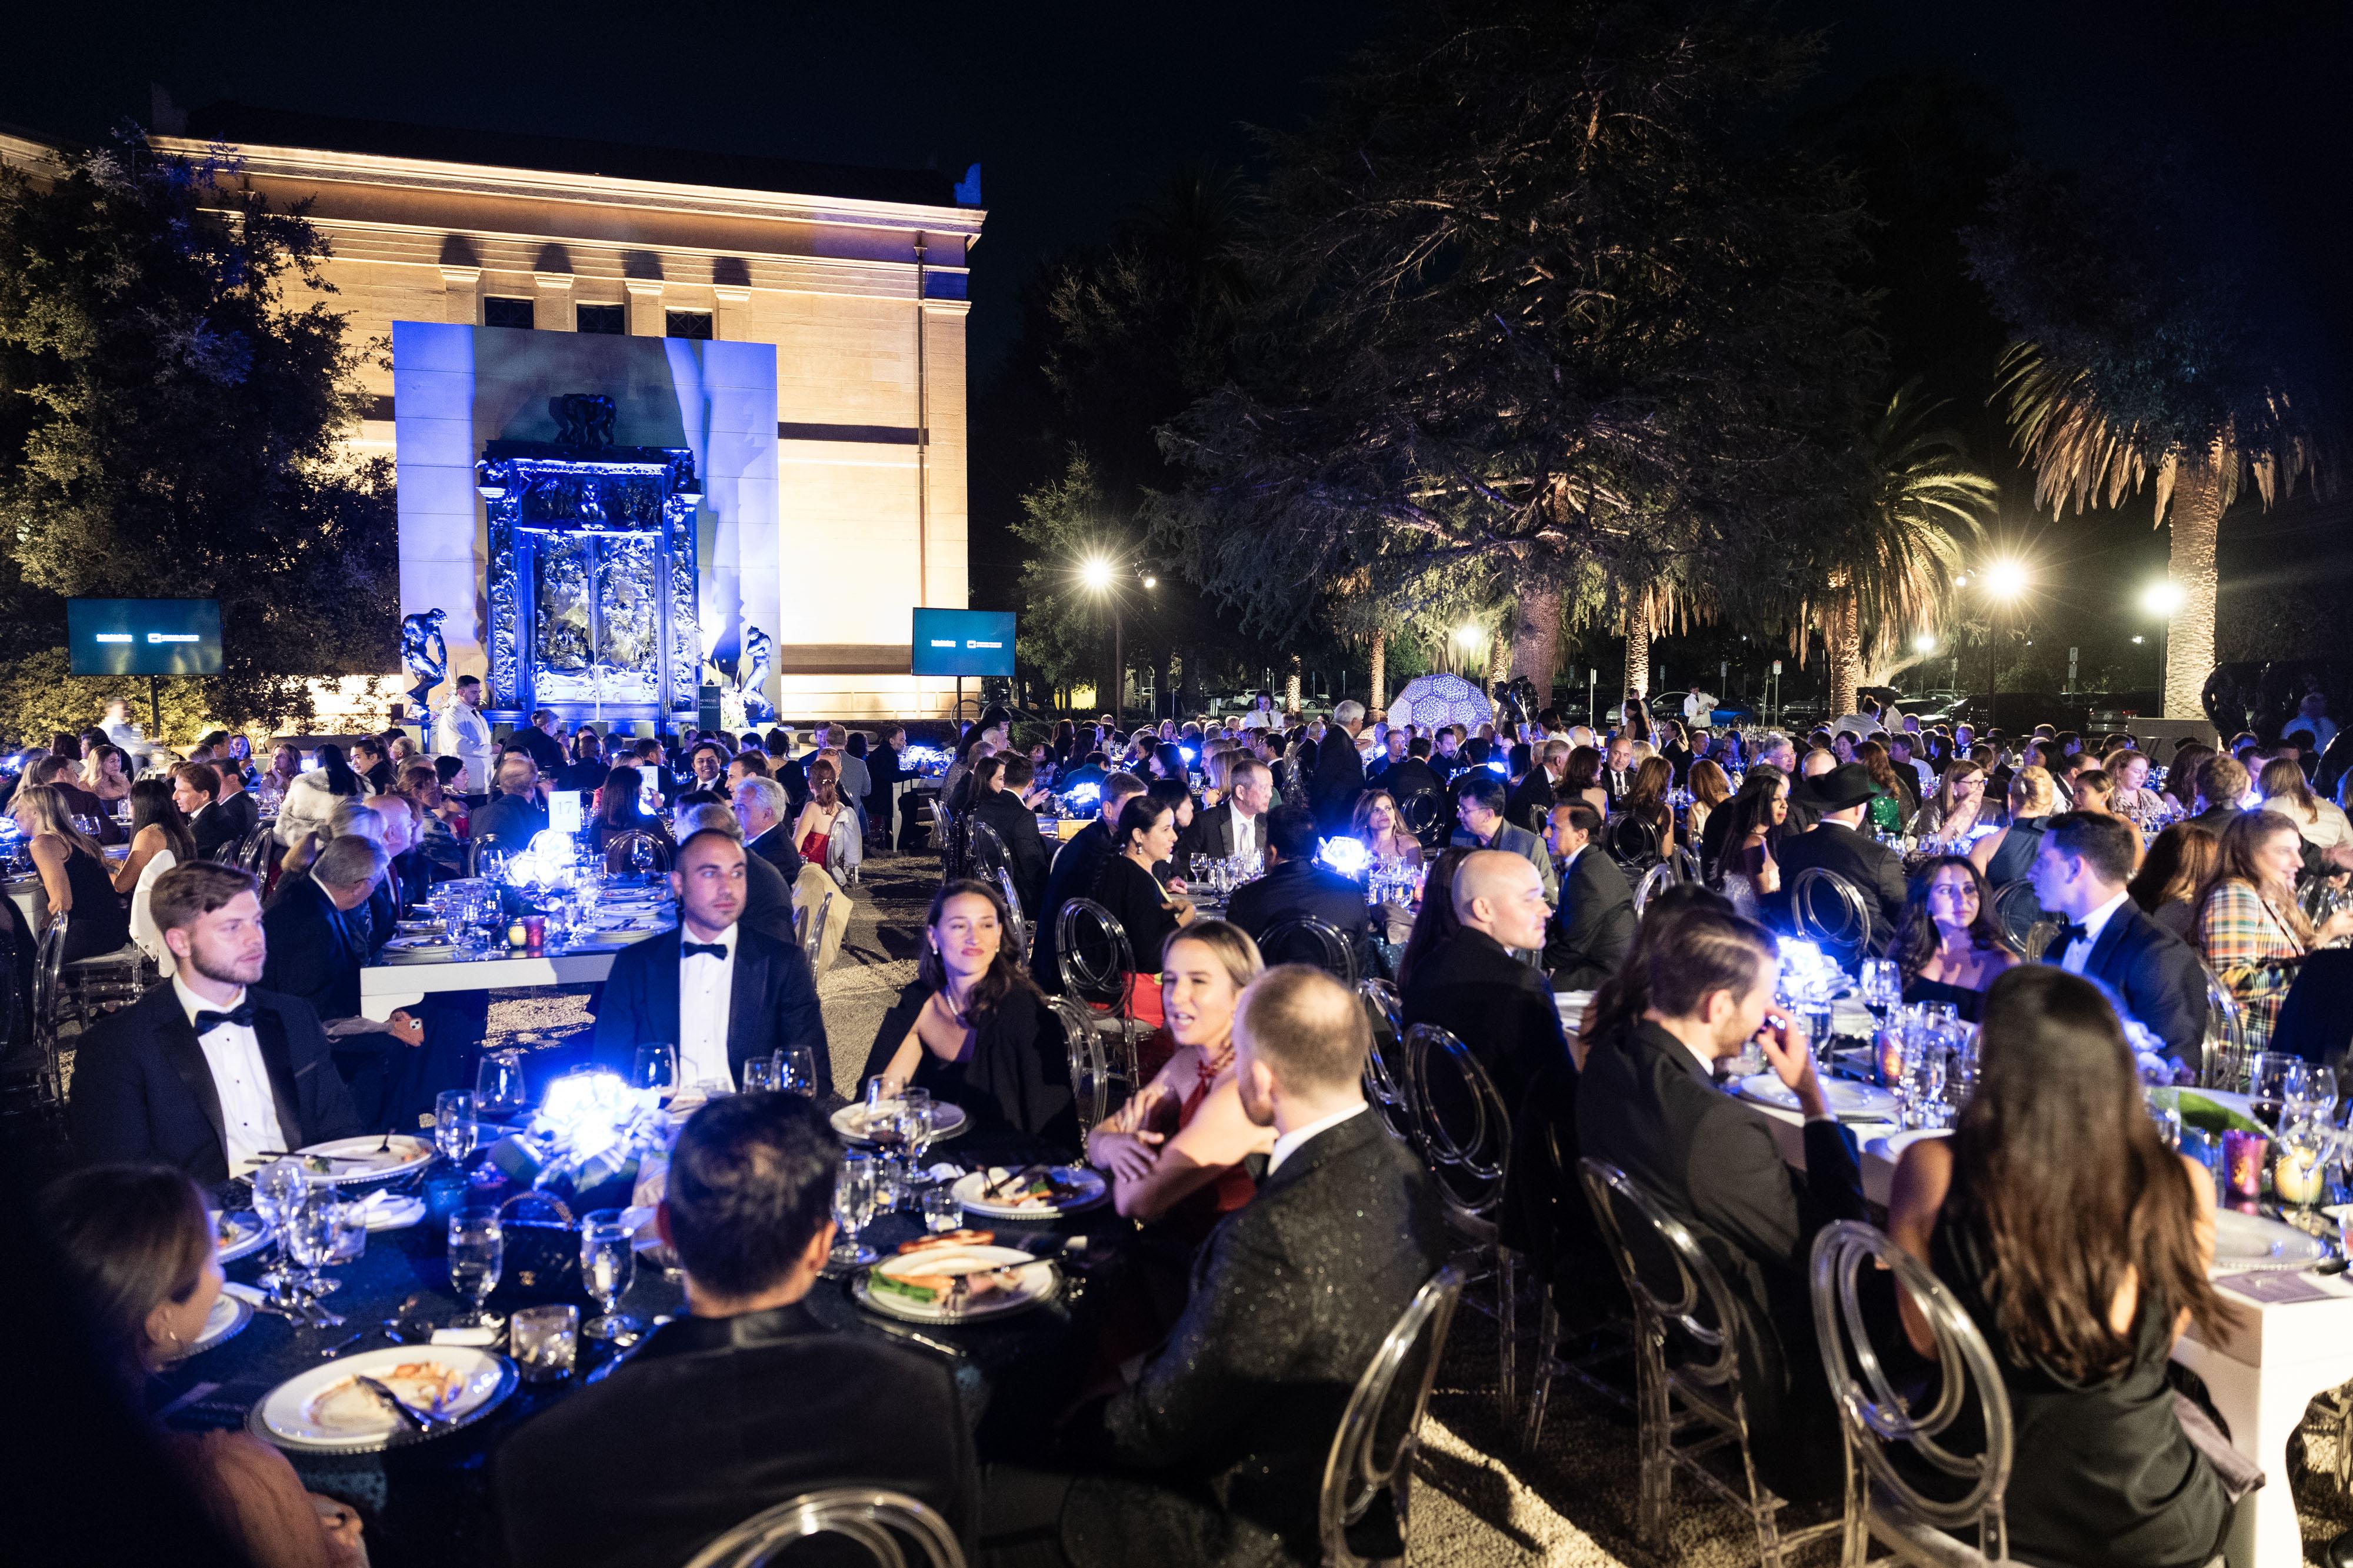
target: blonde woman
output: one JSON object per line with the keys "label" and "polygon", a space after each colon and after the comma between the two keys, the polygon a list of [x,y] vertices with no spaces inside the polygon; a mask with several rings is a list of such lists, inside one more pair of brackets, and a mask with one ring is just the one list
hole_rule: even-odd
{"label": "blonde woman", "polygon": [[2208,963],[2242,1005],[2249,1050],[2267,1050],[2281,1007],[2307,952],[2353,934],[2353,910],[2339,910],[2316,929],[2297,905],[2295,884],[2303,862],[2302,837],[2294,820],[2274,812],[2258,811],[2237,816],[2224,829],[2215,870],[2200,897],[2198,917],[2199,943]]}
{"label": "blonde woman", "polygon": [[2295,824],[2306,843],[2324,850],[2353,842],[2353,824],[2335,803],[2321,799],[2312,793],[2297,761],[2280,757],[2263,764],[2257,783],[2263,797],[2263,809],[2287,817]]}
{"label": "blonde woman", "polygon": [[63,957],[66,963],[116,952],[130,941],[128,918],[121,897],[115,891],[98,841],[75,825],[64,797],[52,785],[21,784],[11,801],[10,815],[26,841],[47,903],[47,923],[69,918]]}
{"label": "blonde woman", "polygon": [[2010,822],[2000,829],[1978,840],[1968,855],[1996,892],[2028,875],[2041,844],[2043,820],[2051,815],[2056,797],[2055,784],[2046,768],[2030,765],[2018,769],[2011,779],[2008,797]]}
{"label": "blonde woman", "polygon": [[1689,773],[1689,789],[1694,798],[1687,810],[1686,826],[1689,841],[1694,845],[1700,843],[1709,816],[1715,809],[1731,799],[1733,792],[1728,776],[1720,764],[1712,759],[1703,757],[1692,762]]}

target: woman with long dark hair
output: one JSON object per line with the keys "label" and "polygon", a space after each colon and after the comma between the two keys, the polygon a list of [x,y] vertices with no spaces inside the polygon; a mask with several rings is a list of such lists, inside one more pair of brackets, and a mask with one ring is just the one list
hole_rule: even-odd
{"label": "woman with long dark hair", "polygon": [[1756,919],[1767,899],[1779,891],[1780,879],[1772,847],[1774,832],[1787,821],[1791,781],[1777,768],[1760,764],[1748,770],[1741,790],[1721,812],[1726,823],[1717,868],[1717,883],[1737,913]]}
{"label": "woman with long dark hair", "polygon": [[1640,761],[1617,820],[1610,825],[1610,843],[1621,859],[1631,861],[1662,858],[1675,847],[1676,826],[1670,795],[1673,786],[1672,767],[1664,758],[1654,754]]}
{"label": "woman with long dark hair", "polygon": [[1911,794],[1905,791],[1884,745],[1875,740],[1864,740],[1854,748],[1854,760],[1862,763],[1878,793],[1870,802],[1864,821],[1873,830],[1889,834],[1901,833],[1904,823],[1914,815],[1911,805]]}
{"label": "woman with long dark hair", "polygon": [[1195,919],[1191,902],[1164,886],[1154,868],[1172,860],[1177,836],[1173,808],[1147,794],[1130,798],[1123,806],[1113,833],[1113,851],[1100,869],[1091,896],[1104,906],[1125,930],[1137,970],[1130,984],[1131,1015],[1158,1027],[1163,1021],[1155,961],[1168,937]]}
{"label": "woman with long dark hair", "polygon": [[1566,763],[1562,778],[1553,791],[1556,802],[1581,798],[1606,816],[1609,810],[1609,795],[1601,783],[1602,753],[1592,745],[1578,745],[1572,748]]}
{"label": "woman with long dark hair", "polygon": [[1907,904],[1891,951],[1902,975],[1905,1003],[1951,1003],[1965,1020],[1978,1022],[1986,989],[2019,962],[1995,917],[1991,893],[1978,868],[1963,856],[1938,856],[1909,881]]}
{"label": "woman with long dark hair", "polygon": [[2151,845],[2126,889],[2136,905],[2154,921],[2188,942],[2196,943],[2198,898],[2212,874],[2219,856],[2219,839],[2209,828],[2192,822],[2178,822],[2167,826]]}
{"label": "woman with long dark hair", "polygon": [[[2013,1558],[2087,1568],[2196,1568],[2215,1557],[2232,1512],[2221,1479],[2183,1433],[2166,1371],[2170,1349],[2187,1322],[2215,1344],[2235,1319],[2206,1275],[2213,1260],[2213,1183],[2207,1170],[2168,1150],[2146,1109],[2132,1054],[2113,1009],[2095,984],[2051,965],[2024,965],[2001,976],[1986,997],[1976,1088],[1949,1139],[1920,1140],[1902,1151],[1891,1193],[1889,1235],[1931,1268],[1989,1342],[2004,1378],[2017,1447],[2004,1503]],[[1935,1342],[1915,1304],[1898,1292],[1907,1337],[1925,1354]]]}
{"label": "woman with long dark hair", "polygon": [[167,778],[143,778],[132,784],[130,797],[132,807],[131,850],[113,878],[113,889],[129,896],[128,930],[132,940],[167,971],[175,963],[150,914],[149,901],[154,881],[174,867],[198,858],[192,835],[174,802],[173,781]]}
{"label": "woman with long dark hair", "polygon": [[[597,795],[595,815],[589,826],[591,842],[599,852],[607,852],[612,841],[628,833],[643,833],[659,844],[661,858],[667,859],[676,849],[670,835],[659,818],[645,810],[641,797],[645,780],[639,768],[617,765],[607,772]],[[630,868],[625,865],[609,868],[622,871]]]}
{"label": "woman with long dark hair", "polygon": [[1079,1140],[1064,1043],[1039,992],[1006,940],[1011,918],[999,892],[976,879],[955,879],[938,889],[927,912],[917,980],[905,989],[879,1028],[864,1073],[913,1085],[965,1109],[979,1129],[1013,1130],[1029,1138],[1068,1146]]}
{"label": "woman with long dark hair", "polygon": [[1440,852],[1425,875],[1421,903],[1398,961],[1398,987],[1401,993],[1409,985],[1417,967],[1462,928],[1452,905],[1451,884],[1461,862],[1472,849],[1451,847]]}

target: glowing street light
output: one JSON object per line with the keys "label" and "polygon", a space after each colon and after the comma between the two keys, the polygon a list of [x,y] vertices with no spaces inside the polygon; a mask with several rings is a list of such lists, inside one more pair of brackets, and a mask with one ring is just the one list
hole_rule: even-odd
{"label": "glowing street light", "polygon": [[1453,637],[1458,645],[1466,649],[1474,648],[1482,639],[1482,630],[1477,625],[1467,623],[1457,627]]}
{"label": "glowing street light", "polygon": [[1107,590],[1112,583],[1113,569],[1111,563],[1102,556],[1092,556],[1085,560],[1081,566],[1080,573],[1082,583],[1091,591],[1100,593]]}
{"label": "glowing street light", "polygon": [[2168,619],[2179,612],[2183,605],[2185,596],[2181,586],[2168,578],[2153,583],[2145,588],[2140,598],[2141,608],[2150,616],[2162,619]]}
{"label": "glowing street light", "polygon": [[2010,603],[2025,594],[2031,584],[2031,574],[2025,564],[2014,558],[2006,557],[1991,563],[1979,576],[1987,595],[1998,603]]}
{"label": "glowing street light", "polygon": [[1912,645],[1915,652],[1924,657],[1934,654],[1937,648],[1938,639],[1933,633],[1922,632],[1915,637]]}

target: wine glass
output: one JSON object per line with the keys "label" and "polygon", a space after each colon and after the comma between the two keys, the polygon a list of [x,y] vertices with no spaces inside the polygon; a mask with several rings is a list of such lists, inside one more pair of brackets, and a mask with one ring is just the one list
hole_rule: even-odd
{"label": "wine glass", "polygon": [[744,1064],[741,1075],[741,1091],[746,1094],[771,1091],[776,1089],[781,1068],[777,1054],[773,1053],[765,1057],[749,1058]]}
{"label": "wine glass", "polygon": [[2297,1057],[2279,1052],[2252,1052],[2245,1057],[2245,1080],[2250,1100],[2250,1114],[2274,1136],[2281,1130],[2283,1114],[2291,1091],[2300,1094],[2308,1087],[2308,1065]]}
{"label": "wine glass", "polygon": [[483,1303],[498,1284],[502,1266],[502,1226],[498,1208],[483,1206],[461,1208],[449,1220],[447,1258],[452,1290],[470,1303],[470,1310],[453,1321],[452,1327],[484,1327]]}
{"label": "wine glass", "polygon": [[584,1218],[580,1227],[582,1272],[585,1289],[598,1303],[601,1315],[582,1325],[581,1333],[592,1339],[619,1342],[634,1336],[642,1325],[616,1310],[619,1298],[627,1292],[633,1279],[635,1257],[631,1234],[619,1209],[594,1211]]}
{"label": "wine glass", "polygon": [[270,1289],[272,1304],[285,1306],[291,1300],[289,1289],[296,1278],[288,1265],[286,1228],[306,1198],[309,1184],[300,1161],[283,1157],[252,1173],[255,1212],[274,1231],[277,1244],[274,1261],[259,1279]]}
{"label": "wine glass", "polygon": [[777,1087],[784,1090],[814,1098],[818,1091],[815,1078],[815,1059],[813,1051],[807,1046],[788,1046],[779,1052],[780,1072]]}
{"label": "wine glass", "polygon": [[340,1282],[322,1276],[321,1268],[334,1259],[339,1242],[335,1201],[331,1188],[317,1188],[308,1194],[281,1230],[282,1244],[298,1270],[290,1289],[310,1308],[310,1321],[316,1326],[335,1326],[344,1320],[314,1306],[317,1299],[340,1287]]}
{"label": "wine glass", "polygon": [[521,1052],[511,1049],[484,1051],[479,1066],[474,1095],[475,1106],[480,1118],[501,1122],[520,1115],[528,1108],[529,1097]]}
{"label": "wine glass", "polygon": [[874,1215],[878,1189],[876,1160],[861,1151],[845,1153],[833,1197],[832,1212],[839,1232],[828,1259],[828,1267],[839,1270],[874,1264],[879,1256],[873,1248],[860,1245],[857,1235]]}
{"label": "wine glass", "polygon": [[902,1091],[896,1122],[911,1178],[921,1171],[923,1157],[934,1137],[937,1126],[936,1107],[929,1091],[911,1087]]}
{"label": "wine glass", "polygon": [[438,1152],[454,1163],[462,1164],[478,1145],[480,1131],[475,1116],[473,1094],[464,1090],[444,1090],[436,1096],[434,1142]]}
{"label": "wine glass", "polygon": [[1865,958],[1859,966],[1859,994],[1864,1005],[1882,1020],[1902,1001],[1902,984],[1898,968],[1894,961],[1880,958]]}
{"label": "wine glass", "polygon": [[633,1058],[630,1084],[634,1089],[654,1091],[661,1101],[666,1102],[675,1094],[679,1071],[677,1051],[674,1044],[664,1042],[647,1042],[637,1046]]}
{"label": "wine glass", "polygon": [[649,837],[639,836],[630,847],[629,858],[632,868],[639,876],[649,876],[655,868],[656,851],[654,844]]}
{"label": "wine glass", "polygon": [[2335,1071],[2326,1067],[2299,1061],[2298,1069],[2290,1069],[2282,1079],[2283,1100],[2282,1128],[2311,1121],[2327,1122],[2338,1098],[2338,1087]]}

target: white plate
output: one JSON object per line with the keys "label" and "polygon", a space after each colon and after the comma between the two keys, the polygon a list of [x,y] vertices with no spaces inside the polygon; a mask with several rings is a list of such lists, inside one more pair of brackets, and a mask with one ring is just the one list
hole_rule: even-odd
{"label": "white plate", "polygon": [[[861,1143],[875,1142],[866,1132],[867,1106],[860,1102],[841,1107],[829,1117],[832,1127],[844,1139]],[[969,1128],[969,1117],[961,1108],[944,1101],[935,1103],[934,1142],[945,1141],[960,1135]]]}
{"label": "white plate", "polygon": [[[1890,1090],[1848,1079],[1826,1079],[1820,1080],[1831,1112],[1841,1121],[1894,1121],[1897,1114],[1896,1100]],[[1796,1094],[1770,1070],[1737,1081],[1737,1092],[1765,1104],[1794,1111],[1799,1109]]]}
{"label": "white plate", "polygon": [[2327,1250],[2319,1239],[2282,1222],[2228,1209],[2217,1210],[2214,1268],[2221,1272],[2273,1271],[2297,1271],[2316,1266],[2327,1258]]}
{"label": "white plate", "polygon": [[1893,1163],[1898,1162],[1905,1149],[1925,1139],[1950,1137],[1950,1131],[1944,1129],[1913,1129],[1870,1139],[1864,1145],[1866,1152],[1879,1155]]}
{"label": "white plate", "polygon": [[307,1145],[295,1152],[299,1155],[341,1156],[322,1173],[309,1173],[313,1184],[356,1187],[395,1180],[422,1167],[434,1154],[434,1146],[424,1139],[398,1133],[390,1137],[388,1152],[377,1152],[386,1140],[379,1133]]}
{"label": "white plate", "polygon": [[454,944],[447,936],[409,935],[394,937],[384,943],[381,952],[392,953],[446,952],[453,950]]}
{"label": "white plate", "polygon": [[248,1210],[227,1211],[225,1218],[236,1230],[235,1239],[221,1240],[220,1223],[225,1215],[216,1212],[207,1216],[213,1220],[216,1245],[216,1258],[218,1262],[226,1264],[251,1255],[269,1244],[269,1231],[257,1213]]}
{"label": "white plate", "polygon": [[299,1450],[364,1452],[417,1439],[404,1421],[350,1382],[357,1373],[375,1377],[419,1409],[428,1409],[423,1384],[396,1374],[400,1367],[433,1365],[447,1370],[450,1393],[431,1411],[462,1423],[480,1415],[512,1391],[515,1380],[512,1367],[503,1357],[474,1347],[432,1344],[392,1347],[358,1352],[301,1372],[271,1390],[254,1408],[250,1425],[258,1434],[280,1447]]}
{"label": "white plate", "polygon": [[985,1200],[981,1195],[991,1180],[1009,1175],[1021,1167],[1000,1167],[972,1173],[955,1182],[952,1191],[964,1210],[992,1218],[1047,1220],[1098,1206],[1109,1197],[1107,1184],[1102,1175],[1089,1167],[1080,1164],[1051,1167],[1055,1174],[1082,1190],[1067,1202],[1058,1204],[1049,1201],[1028,1204]]}
{"label": "white plate", "polygon": [[181,1360],[202,1353],[232,1338],[249,1323],[254,1314],[252,1307],[242,1300],[225,1291],[216,1299],[199,1335]]}
{"label": "white plate", "polygon": [[890,1258],[876,1265],[875,1269],[896,1277],[921,1276],[945,1266],[1018,1267],[1020,1275],[1014,1289],[991,1293],[977,1303],[954,1311],[940,1302],[927,1303],[871,1290],[863,1273],[854,1282],[853,1294],[860,1303],[880,1313],[916,1322],[963,1322],[991,1319],[1028,1310],[1052,1299],[1060,1286],[1059,1269],[1051,1260],[1039,1260],[1017,1249],[989,1246],[953,1246]]}

